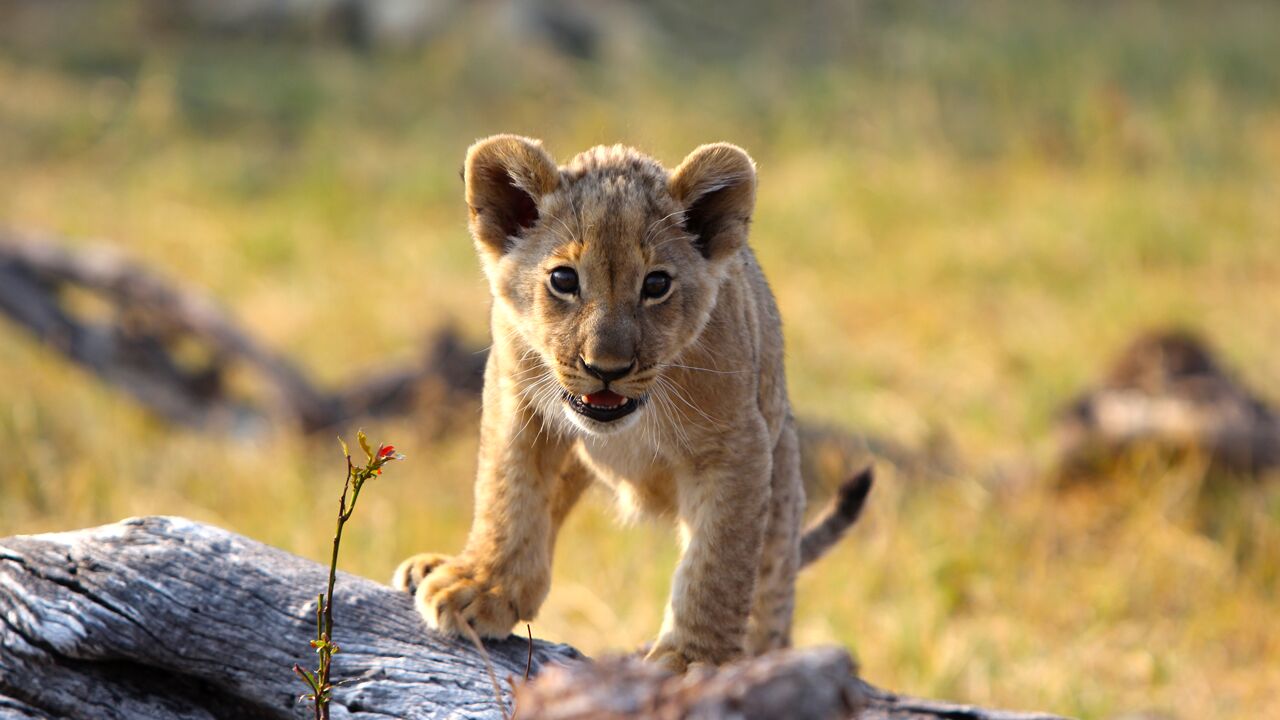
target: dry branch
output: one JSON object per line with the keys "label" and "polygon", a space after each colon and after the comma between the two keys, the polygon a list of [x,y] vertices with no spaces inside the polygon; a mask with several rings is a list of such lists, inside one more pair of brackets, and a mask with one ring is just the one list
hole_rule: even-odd
{"label": "dry branch", "polygon": [[[421,365],[388,371],[338,390],[319,389],[298,366],[262,345],[241,328],[208,296],[157,276],[108,247],[94,246],[73,251],[55,238],[0,230],[0,311],[48,345],[122,389],[151,410],[176,423],[199,428],[252,429],[274,422],[292,423],[307,432],[327,430],[363,417],[406,413],[426,386],[433,384],[447,394],[477,395],[481,386],[484,356],[470,352],[448,331],[431,340]],[[239,370],[266,390],[253,395],[231,387],[230,377]],[[94,298],[96,304],[76,303],[76,293]]]}
{"label": "dry branch", "polygon": [[1115,361],[1099,385],[1080,394],[1059,416],[1057,430],[1061,461],[1060,473],[1067,477],[1092,474],[1136,448],[1152,447],[1172,453],[1202,455],[1218,468],[1233,473],[1254,474],[1280,468],[1280,413],[1239,381],[1202,338],[1183,330],[1149,332],[1136,338]]}
{"label": "dry branch", "polygon": [[[308,641],[313,631],[315,594],[327,579],[325,567],[226,531],[178,518],[143,518],[83,531],[0,539],[0,718],[75,718],[147,720],[151,718],[233,718],[259,720],[306,717],[291,665],[309,660]],[[1009,714],[897,697],[857,681],[847,654],[834,648],[787,652],[711,672],[673,678],[635,660],[591,664],[569,646],[534,641],[532,669],[539,676],[516,694],[520,718],[651,717],[849,717],[853,707],[867,705],[863,718],[947,718],[953,720],[1046,720],[1047,716]],[[445,639],[425,631],[407,595],[364,579],[343,574],[335,596],[335,639],[343,649],[335,658],[333,718],[501,717],[482,657],[468,642]],[[514,637],[485,645],[499,679],[524,677],[529,641]]]}

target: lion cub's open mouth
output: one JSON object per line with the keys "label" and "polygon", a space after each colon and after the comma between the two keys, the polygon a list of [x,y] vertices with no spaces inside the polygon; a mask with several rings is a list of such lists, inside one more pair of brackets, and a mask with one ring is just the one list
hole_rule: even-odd
{"label": "lion cub's open mouth", "polygon": [[564,400],[575,412],[599,422],[608,423],[619,419],[635,411],[641,402],[637,399],[628,398],[608,390],[601,390],[584,396],[580,396],[564,392]]}

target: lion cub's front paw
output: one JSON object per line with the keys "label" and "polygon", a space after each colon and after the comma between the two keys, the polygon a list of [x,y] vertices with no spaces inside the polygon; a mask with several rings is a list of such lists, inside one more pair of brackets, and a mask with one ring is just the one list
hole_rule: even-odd
{"label": "lion cub's front paw", "polygon": [[396,589],[415,594],[422,581],[437,568],[451,560],[451,556],[435,553],[420,553],[409,558],[402,562],[394,572],[391,584]]}
{"label": "lion cub's front paw", "polygon": [[470,564],[456,557],[434,567],[417,589],[415,597],[417,609],[433,629],[453,635],[467,636],[464,625],[469,625],[480,637],[495,638],[506,638],[520,617],[517,601],[501,583],[482,575]]}

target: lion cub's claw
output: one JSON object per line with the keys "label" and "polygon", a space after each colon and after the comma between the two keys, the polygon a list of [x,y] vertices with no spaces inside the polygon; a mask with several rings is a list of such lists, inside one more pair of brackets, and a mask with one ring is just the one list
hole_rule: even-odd
{"label": "lion cub's claw", "polygon": [[452,559],[450,556],[436,553],[420,553],[405,560],[395,570],[391,583],[395,589],[414,594],[427,576],[431,574],[434,570]]}
{"label": "lion cub's claw", "polygon": [[696,658],[687,651],[671,644],[660,641],[643,657],[646,662],[651,662],[674,674],[683,674],[705,668],[714,668],[716,664],[707,660]]}
{"label": "lion cub's claw", "polygon": [[677,650],[672,649],[660,650],[657,647],[644,657],[646,662],[651,662],[664,669],[675,674],[684,674],[689,666],[689,659],[682,653]]}
{"label": "lion cub's claw", "polygon": [[[504,592],[501,586],[484,578],[469,564],[464,561],[446,558],[444,562],[432,566],[418,586],[415,595],[415,606],[431,628],[447,634],[465,637],[470,635],[467,626],[482,638],[506,638],[519,618],[516,602]],[[430,563],[423,562],[418,567],[424,567]]]}

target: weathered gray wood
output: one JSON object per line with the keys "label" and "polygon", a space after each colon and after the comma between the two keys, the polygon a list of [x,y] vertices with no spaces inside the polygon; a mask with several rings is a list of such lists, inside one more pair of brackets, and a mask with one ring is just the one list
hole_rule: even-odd
{"label": "weathered gray wood", "polygon": [[551,666],[532,683],[517,688],[516,705],[523,716],[549,720],[616,720],[636,718],[734,718],[738,720],[772,720],[778,718],[856,718],[868,720],[1055,720],[1055,716],[1032,713],[1013,713],[901,696],[872,687],[856,677],[853,661],[844,649],[827,647],[772,653],[749,662],[735,664],[716,671],[692,670],[684,677],[675,677],[637,659],[611,659],[598,662]]}
{"label": "weathered gray wood", "polygon": [[[322,566],[219,529],[176,518],[145,518],[82,532],[9,538],[0,545],[0,697],[56,717],[107,718],[271,718],[306,717],[296,700],[303,687],[290,669],[294,663],[315,666],[307,641],[314,636],[314,604],[328,573]],[[335,590],[335,638],[342,650],[335,658],[334,718],[500,716],[482,658],[471,645],[426,633],[407,595],[362,578],[343,574]],[[486,644],[499,678],[524,675],[528,642],[514,639]],[[580,656],[569,647],[540,642],[535,645],[534,669],[553,659],[572,659]]]}
{"label": "weathered gray wood", "polygon": [[[302,687],[291,671],[292,664],[313,665],[308,641],[314,634],[314,603],[327,575],[325,567],[226,531],[180,518],[141,518],[88,530],[0,540],[0,718],[131,718],[239,718],[251,720],[307,717],[306,708],[296,701]],[[569,646],[535,641],[532,670],[570,664],[520,689],[519,717],[574,718],[574,711],[604,699],[632,698],[632,711],[615,717],[752,717],[741,709],[790,708],[794,717],[837,717],[866,700],[865,718],[947,718],[965,720],[1044,720],[1048,716],[1007,714],[898,697],[862,684],[851,673],[852,664],[845,651],[827,648],[783,653],[704,674],[675,679],[638,662],[591,664]],[[342,574],[335,593],[335,639],[343,650],[335,657],[333,718],[502,717],[483,658],[470,643],[442,638],[424,630],[408,596],[363,578]],[[485,644],[505,696],[524,674],[529,644],[515,637]]]}
{"label": "weathered gray wood", "polygon": [[751,662],[734,664],[717,670],[693,668],[684,676],[674,676],[638,659],[613,659],[548,668],[535,682],[517,688],[516,705],[523,714],[545,720],[592,720],[604,718],[669,717],[710,718],[726,717],[766,720],[787,717],[847,719],[865,706],[866,694],[857,679],[848,653],[838,648],[820,648],[809,650],[772,653]]}

